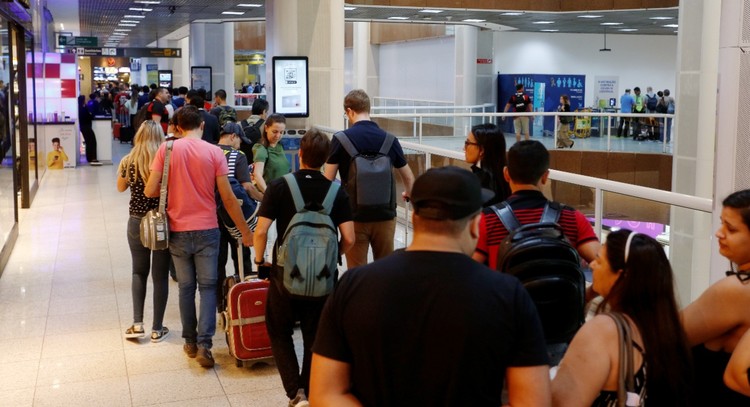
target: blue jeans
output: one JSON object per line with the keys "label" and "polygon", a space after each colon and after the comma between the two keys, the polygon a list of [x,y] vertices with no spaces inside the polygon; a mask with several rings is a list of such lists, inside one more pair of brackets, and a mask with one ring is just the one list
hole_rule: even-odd
{"label": "blue jeans", "polygon": [[149,273],[150,271],[154,288],[153,297],[154,314],[152,326],[152,330],[157,331],[162,330],[162,324],[168,297],[169,286],[168,279],[170,254],[168,250],[152,251],[142,245],[140,238],[140,228],[141,216],[130,215],[127,227],[127,234],[132,260],[132,280],[131,287],[133,303],[134,322],[143,322],[145,300]]}
{"label": "blue jeans", "polygon": [[[220,234],[219,228],[206,230],[181,232],[171,232],[170,237],[169,248],[176,268],[179,290],[179,305],[183,331],[182,336],[187,343],[197,343],[199,347],[211,349],[216,327],[216,310],[217,264]],[[195,291],[197,287],[200,294],[200,308],[199,317],[196,316]]]}

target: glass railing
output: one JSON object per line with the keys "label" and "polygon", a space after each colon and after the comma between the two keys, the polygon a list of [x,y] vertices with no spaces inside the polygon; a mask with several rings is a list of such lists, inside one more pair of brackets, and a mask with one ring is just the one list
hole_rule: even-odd
{"label": "glass railing", "polygon": [[[384,109],[374,110],[370,116],[384,128],[400,137],[414,138],[419,144],[426,144],[460,152],[463,147],[463,141],[473,125],[486,122],[496,123],[504,132],[508,142],[512,143],[514,139],[513,118],[520,116],[530,117],[530,136],[540,141],[549,149],[556,149],[563,125],[557,120],[561,116],[573,117],[567,127],[567,132],[573,141],[575,149],[597,151],[655,153],[672,154],[676,134],[673,114],[624,114],[612,112],[596,112],[586,111],[568,113],[548,112],[514,113],[495,113],[493,104],[493,109],[480,112],[472,112],[467,110],[479,107],[431,107],[427,109],[448,110],[440,112],[424,112],[420,106],[401,106],[395,112]],[[619,130],[620,121],[628,125]],[[618,138],[618,130],[624,136]],[[411,124],[404,127],[403,122],[407,122]]]}

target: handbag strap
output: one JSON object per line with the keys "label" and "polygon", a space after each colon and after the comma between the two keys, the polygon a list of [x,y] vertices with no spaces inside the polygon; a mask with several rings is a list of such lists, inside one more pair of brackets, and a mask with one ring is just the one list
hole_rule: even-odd
{"label": "handbag strap", "polygon": [[628,406],[629,393],[635,394],[635,383],[633,369],[633,349],[632,332],[629,324],[626,318],[620,313],[604,313],[614,320],[618,331],[619,353],[619,366],[618,379],[617,402],[617,407],[624,407]]}
{"label": "handbag strap", "polygon": [[159,213],[165,213],[165,209],[167,196],[167,190],[168,176],[170,164],[171,153],[174,141],[175,140],[168,140],[167,143],[162,176],[160,191],[159,205],[158,209]]}

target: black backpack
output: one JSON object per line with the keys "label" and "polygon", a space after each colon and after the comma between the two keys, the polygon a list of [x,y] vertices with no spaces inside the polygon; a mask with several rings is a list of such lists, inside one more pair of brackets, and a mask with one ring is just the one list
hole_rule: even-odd
{"label": "black backpack", "polygon": [[365,152],[359,152],[344,132],[338,132],[334,135],[351,158],[349,169],[348,178],[342,181],[350,198],[354,220],[361,221],[377,221],[393,219],[396,215],[396,193],[391,160],[388,154],[395,140],[395,136],[388,133],[379,151],[375,153]]}
{"label": "black backpack", "polygon": [[253,124],[249,124],[246,120],[242,121],[242,128],[245,137],[241,139],[240,149],[250,160],[252,163],[253,151],[252,153],[253,146],[261,140],[261,129],[265,121],[262,119],[260,119]]}
{"label": "black backpack", "polygon": [[647,96],[647,100],[646,103],[647,109],[651,111],[655,111],[657,106],[658,98],[656,95]]}
{"label": "black backpack", "polygon": [[140,127],[142,123],[147,120],[151,119],[151,112],[153,104],[153,100],[140,108],[134,116],[133,120],[131,124],[136,133]]}
{"label": "black backpack", "polygon": [[516,112],[526,112],[527,108],[527,104],[529,103],[528,97],[524,94],[514,94],[514,107]]}
{"label": "black backpack", "polygon": [[581,267],[578,253],[565,236],[561,227],[557,223],[563,208],[558,202],[548,202],[545,206],[540,222],[521,226],[511,208],[505,201],[495,206],[490,207],[499,218],[509,233],[501,243],[498,253],[497,270],[516,276],[525,287],[536,306],[548,344],[569,343],[584,321],[585,292],[585,278]]}

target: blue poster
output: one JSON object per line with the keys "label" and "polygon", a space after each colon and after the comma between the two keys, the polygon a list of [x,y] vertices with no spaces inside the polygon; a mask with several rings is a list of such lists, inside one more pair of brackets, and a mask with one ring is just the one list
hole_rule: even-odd
{"label": "blue poster", "polygon": [[[506,105],[514,93],[517,84],[524,84],[525,92],[532,100],[533,110],[541,112],[556,112],[560,102],[560,97],[566,93],[570,98],[571,112],[586,106],[584,101],[585,89],[585,75],[561,75],[539,74],[499,74],[498,79],[498,100],[497,104],[499,113],[504,111]],[[543,133],[551,137],[554,130],[554,117],[536,117],[530,123],[531,127],[530,132],[533,137],[541,137]],[[514,134],[512,120],[506,120],[501,124],[503,132],[510,134]]]}

